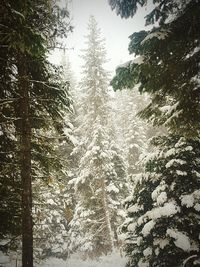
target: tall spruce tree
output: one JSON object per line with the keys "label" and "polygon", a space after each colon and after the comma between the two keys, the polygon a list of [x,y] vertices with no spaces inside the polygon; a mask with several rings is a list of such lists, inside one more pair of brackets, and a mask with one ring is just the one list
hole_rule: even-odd
{"label": "tall spruce tree", "polygon": [[[199,86],[199,15],[200,1],[154,1],[155,7],[146,17],[147,25],[158,21],[158,26],[149,31],[141,31],[130,36],[131,41],[129,48],[130,53],[134,53],[138,58],[117,69],[116,75],[112,81],[114,89],[130,88],[139,83],[139,91],[150,93],[151,103],[139,114],[144,118],[146,118],[155,125],[165,125],[171,134],[153,139],[153,144],[157,149],[146,163],[146,171],[135,178],[134,189],[131,196],[126,200],[127,218],[122,227],[122,231],[126,233],[125,249],[129,259],[127,266],[198,266],[200,245],[198,235],[199,229],[199,172],[199,122],[200,102],[198,90]],[[111,7],[116,10],[123,17],[133,16],[137,12],[137,7],[145,5],[146,1],[120,1],[110,0]]]}
{"label": "tall spruce tree", "polygon": [[[68,32],[68,24],[61,23],[61,17],[68,15],[65,11],[61,11],[57,5],[44,0],[45,1],[3,1],[0,8],[1,18],[1,33],[2,37],[0,42],[1,50],[1,125],[1,152],[7,156],[3,160],[2,168],[3,172],[1,178],[3,207],[1,211],[3,214],[5,221],[1,230],[1,238],[9,237],[7,235],[22,235],[22,266],[33,266],[33,237],[32,204],[32,181],[39,176],[44,179],[48,177],[49,173],[49,164],[52,166],[58,166],[58,161],[53,161],[51,155],[55,147],[49,144],[48,136],[45,136],[46,131],[52,127],[58,135],[62,135],[63,121],[63,115],[69,105],[68,98],[58,79],[57,70],[47,62],[47,51],[57,45],[55,37],[63,35],[64,32]],[[22,222],[22,228],[19,229],[20,222]],[[12,212],[14,206],[17,206],[13,213]]]}
{"label": "tall spruce tree", "polygon": [[83,56],[84,61],[83,72],[83,77],[81,83],[81,106],[79,110],[80,114],[78,121],[81,122],[76,132],[80,136],[79,143],[73,153],[79,157],[77,175],[79,176],[73,180],[75,187],[77,199],[77,204],[73,219],[71,223],[71,238],[72,242],[71,247],[75,250],[84,251],[84,257],[96,257],[113,251],[115,244],[115,233],[120,214],[116,214],[117,210],[120,206],[120,200],[124,187],[123,183],[124,175],[123,165],[116,149],[111,141],[109,124],[108,123],[109,102],[108,87],[108,76],[103,66],[105,62],[105,50],[103,40],[100,36],[100,31],[94,17],[90,17],[88,28],[89,32],[87,36],[87,47]]}

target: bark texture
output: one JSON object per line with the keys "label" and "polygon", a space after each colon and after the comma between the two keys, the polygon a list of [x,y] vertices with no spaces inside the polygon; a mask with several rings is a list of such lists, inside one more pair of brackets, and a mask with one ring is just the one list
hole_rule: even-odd
{"label": "bark texture", "polygon": [[20,125],[20,166],[21,170],[22,192],[22,267],[33,267],[33,232],[32,209],[32,189],[31,166],[31,133],[30,110],[30,104],[29,100],[30,88],[28,76],[27,71],[26,59],[24,55],[19,56],[18,64],[19,86],[20,101],[19,105]]}

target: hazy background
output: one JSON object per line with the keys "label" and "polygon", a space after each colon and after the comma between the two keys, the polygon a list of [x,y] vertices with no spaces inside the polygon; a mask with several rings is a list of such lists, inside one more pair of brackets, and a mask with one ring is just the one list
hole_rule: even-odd
{"label": "hazy background", "polygon": [[[139,31],[145,28],[144,23],[144,17],[147,11],[147,7],[140,9],[137,14],[134,18],[125,19],[121,19],[121,17],[116,15],[115,11],[112,11],[110,5],[108,4],[108,0],[71,0],[69,4],[69,8],[71,19],[72,24],[74,27],[73,33],[64,41],[68,49],[66,51],[69,57],[75,75],[79,80],[81,71],[82,60],[79,56],[81,55],[81,49],[85,49],[85,39],[84,37],[87,33],[87,26],[90,15],[93,15],[97,21],[98,25],[101,30],[102,35],[105,39],[107,53],[108,63],[104,66],[113,76],[116,66],[124,62],[133,58],[133,55],[130,56],[128,52],[129,37],[134,31]],[[56,64],[60,64],[61,52],[58,50],[56,50],[49,59]]]}

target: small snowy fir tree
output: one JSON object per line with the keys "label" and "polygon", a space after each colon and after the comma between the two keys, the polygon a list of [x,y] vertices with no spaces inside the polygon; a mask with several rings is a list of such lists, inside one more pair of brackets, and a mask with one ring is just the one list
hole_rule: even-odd
{"label": "small snowy fir tree", "polygon": [[68,53],[67,53],[65,49],[62,54],[60,64],[62,68],[61,75],[63,82],[65,82],[69,84],[69,91],[68,89],[69,94],[73,97],[74,91],[75,91],[76,83],[76,79],[73,71],[72,68]]}
{"label": "small snowy fir tree", "polygon": [[117,111],[118,117],[117,121],[119,129],[119,135],[121,146],[123,150],[124,158],[126,162],[127,166],[127,173],[130,180],[134,179],[134,175],[142,171],[142,167],[141,160],[146,152],[147,148],[146,128],[143,121],[137,116],[138,113],[145,104],[144,103],[146,102],[142,96],[135,90],[124,90],[116,92],[117,105],[118,109]]}
{"label": "small snowy fir tree", "polygon": [[81,83],[81,99],[78,118],[79,126],[76,131],[80,141],[74,150],[73,154],[76,155],[78,160],[77,177],[70,182],[74,184],[77,198],[77,204],[73,219],[70,224],[71,226],[71,251],[83,251],[85,257],[96,257],[113,251],[116,242],[117,244],[116,229],[119,224],[119,218],[123,215],[116,211],[120,209],[122,196],[125,190],[124,181],[125,172],[122,160],[118,154],[117,147],[111,140],[109,121],[109,110],[108,75],[103,66],[106,61],[105,56],[104,40],[100,36],[100,31],[94,17],[90,17],[88,28],[89,32],[87,39],[87,48],[84,52],[84,56],[83,77]]}
{"label": "small snowy fir tree", "polygon": [[33,212],[34,220],[34,252],[35,256],[39,259],[45,259],[52,256],[64,259],[68,258],[68,253],[69,237],[68,233],[69,227],[68,225],[72,216],[71,205],[71,201],[69,197],[68,193],[66,189],[66,185],[61,182],[57,181],[51,175],[44,181],[38,181],[34,183],[33,189],[36,191],[34,195],[35,199],[35,204]]}
{"label": "small snowy fir tree", "polygon": [[[41,171],[40,165],[33,161],[33,163],[35,174],[33,182],[33,208],[34,230],[34,254],[36,259],[44,259],[53,256],[65,259],[68,257],[68,251],[69,237],[68,233],[69,229],[69,223],[72,218],[73,210],[73,196],[68,185],[69,175],[69,166],[66,151],[66,146],[70,152],[71,143],[69,141],[70,136],[63,133],[63,135],[57,135],[56,131],[51,130],[42,134],[42,131],[39,133],[43,136],[51,143],[51,148],[53,152],[51,155],[46,155],[45,160],[45,169]],[[44,149],[44,140],[42,144]],[[65,149],[63,150],[63,145]]]}

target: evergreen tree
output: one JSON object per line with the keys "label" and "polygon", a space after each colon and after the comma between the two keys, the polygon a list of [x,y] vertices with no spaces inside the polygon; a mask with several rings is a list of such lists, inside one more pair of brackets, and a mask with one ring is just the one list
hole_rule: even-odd
{"label": "evergreen tree", "polygon": [[68,54],[65,49],[62,54],[61,60],[60,64],[62,68],[62,80],[68,83],[69,83],[69,94],[73,96],[75,89],[76,85],[76,81],[74,73],[72,70],[71,62],[70,62]]}
{"label": "evergreen tree", "polygon": [[[61,22],[61,17],[68,15],[64,10],[60,10],[58,6],[45,0],[43,1],[3,1],[0,9],[1,17],[1,52],[1,59],[2,63],[1,74],[1,119],[2,131],[1,148],[3,153],[7,153],[7,157],[3,161],[1,181],[3,197],[3,201],[7,206],[7,210],[5,213],[5,204],[1,211],[6,219],[9,223],[4,222],[1,234],[1,238],[9,237],[7,235],[19,235],[22,233],[22,266],[33,266],[32,201],[32,181],[38,176],[43,178],[48,176],[49,169],[49,165],[56,167],[61,166],[57,161],[53,161],[51,155],[54,151],[54,147],[49,142],[49,137],[44,135],[51,127],[59,135],[63,134],[62,129],[64,125],[63,119],[63,115],[67,110],[69,103],[66,93],[59,81],[57,69],[50,65],[46,60],[49,49],[57,45],[55,37],[55,29],[58,37],[68,30],[68,25]],[[22,219],[22,232],[20,228],[15,226],[20,224]],[[12,215],[12,207],[17,207]],[[23,199],[20,205],[20,198]],[[7,147],[11,149],[7,152]]]}
{"label": "evergreen tree", "polygon": [[[134,53],[138,58],[117,69],[115,78],[113,79],[112,84],[115,89],[124,88],[132,88],[136,84],[140,84],[139,90],[142,92],[148,92],[151,97],[151,102],[141,113],[142,117],[148,118],[155,125],[164,125],[170,128],[174,132],[180,135],[191,136],[197,136],[199,133],[199,95],[198,91],[199,85],[199,58],[200,54],[199,45],[199,1],[155,1],[156,6],[151,13],[147,15],[146,20],[147,24],[158,21],[159,25],[151,30],[135,33],[130,36],[131,41],[129,47],[130,53]],[[135,13],[136,9],[136,3],[144,4],[145,1],[133,1],[130,8],[125,0],[121,1],[121,5],[120,13],[123,17],[128,11],[128,16]],[[111,5],[114,9],[119,5],[118,1],[110,1],[116,3]]]}
{"label": "evergreen tree", "polygon": [[[130,197],[126,199],[127,218],[122,227],[122,231],[126,233],[125,247],[129,260],[126,266],[194,266],[198,265],[200,247],[198,238],[199,226],[198,206],[199,192],[199,118],[199,95],[198,91],[199,85],[199,15],[199,1],[154,1],[155,7],[146,17],[146,25],[158,21],[158,26],[149,31],[141,31],[130,36],[131,41],[129,48],[130,53],[134,53],[138,58],[118,68],[112,84],[115,89],[132,88],[138,83],[140,92],[148,92],[151,100],[150,104],[140,112],[141,117],[146,118],[155,125],[162,125],[166,126],[170,134],[166,136],[155,138],[153,144],[157,149],[147,162],[145,172],[135,178],[133,191]],[[143,6],[146,1],[111,0],[110,5],[123,17],[133,16],[136,12],[138,4]]]}
{"label": "evergreen tree", "polygon": [[83,78],[81,82],[81,106],[79,110],[80,114],[78,121],[81,122],[77,130],[78,136],[81,136],[79,145],[75,148],[73,154],[79,156],[78,167],[78,177],[73,180],[77,198],[77,204],[74,217],[71,223],[71,238],[72,242],[71,247],[74,250],[78,249],[84,251],[84,256],[95,257],[111,252],[115,247],[114,232],[116,232],[116,223],[120,216],[114,209],[120,208],[120,199],[124,186],[122,181],[124,173],[122,162],[113,143],[111,143],[108,114],[109,108],[108,103],[109,99],[108,90],[108,76],[103,67],[105,60],[105,50],[95,18],[91,17],[88,25],[89,33],[87,36],[87,48],[84,55]]}
{"label": "evergreen tree", "polygon": [[68,257],[68,253],[69,237],[68,233],[69,229],[68,225],[71,219],[72,215],[70,208],[71,201],[66,184],[64,179],[59,178],[55,176],[49,176],[48,181],[43,181],[39,180],[34,183],[33,189],[35,189],[34,200],[35,198],[34,209],[34,220],[35,224],[34,233],[34,254],[37,259],[44,259],[48,257],[55,257],[65,259]]}
{"label": "evergreen tree", "polygon": [[73,126],[75,114],[74,109],[74,103],[72,99],[72,95],[75,91],[75,84],[69,60],[66,55],[65,50],[64,51],[61,60],[60,80],[64,86],[68,85],[66,92],[70,103],[69,110],[64,115],[65,125],[63,129],[64,133],[62,136],[56,136],[57,132],[51,131],[46,133],[54,146],[55,147],[53,157],[53,161],[58,163],[57,167],[49,165],[48,176],[46,180],[37,180],[34,184],[35,189],[39,187],[41,190],[35,190],[34,198],[36,202],[34,214],[35,218],[35,247],[35,253],[37,258],[43,259],[46,257],[57,257],[65,259],[68,257],[69,253],[68,244],[69,246],[69,224],[72,218],[74,206],[74,190],[72,186],[68,184],[69,180],[74,177],[74,166],[73,157],[70,155],[74,147],[76,140],[73,135],[74,126]]}
{"label": "evergreen tree", "polygon": [[125,160],[127,164],[127,169],[129,180],[135,174],[140,172],[142,167],[141,161],[147,149],[147,139],[146,135],[147,129],[147,125],[145,128],[144,122],[138,118],[137,114],[144,106],[146,102],[140,94],[135,90],[128,90],[130,89],[117,92],[117,100],[119,108],[117,112],[119,114],[118,123],[120,130],[121,128],[121,133],[120,138],[122,142],[122,146],[124,153]]}
{"label": "evergreen tree", "polygon": [[70,162],[70,156],[72,151],[74,147],[74,143],[76,143],[76,139],[74,137],[74,128],[76,113],[76,96],[75,92],[76,88],[76,83],[74,74],[72,70],[71,64],[69,60],[69,58],[65,50],[64,50],[62,54],[60,65],[61,65],[61,79],[63,83],[63,84],[68,85],[68,91],[67,89],[68,98],[70,102],[70,107],[69,112],[65,114],[65,119],[66,123],[64,131],[66,136],[67,136],[68,140],[64,145],[62,144],[60,148],[61,154],[66,157],[66,155],[68,159]]}
{"label": "evergreen tree", "polygon": [[200,193],[199,188],[200,184],[199,179],[199,138],[190,140],[171,135],[169,136],[158,137],[153,140],[155,149],[155,153],[149,156],[146,163],[146,172],[136,176],[132,195],[125,202],[128,217],[121,228],[126,235],[126,251],[129,258],[128,266],[163,266],[167,267],[174,266],[194,266],[199,254],[200,244],[198,234],[200,229],[199,224],[199,203]]}

